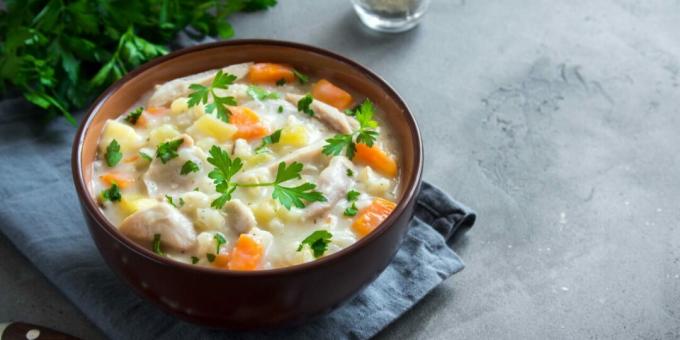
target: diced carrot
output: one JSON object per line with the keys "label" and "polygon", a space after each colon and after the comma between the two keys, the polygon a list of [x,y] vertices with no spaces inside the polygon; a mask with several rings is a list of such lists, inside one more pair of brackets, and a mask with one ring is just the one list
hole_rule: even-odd
{"label": "diced carrot", "polygon": [[250,66],[248,76],[249,81],[253,83],[275,83],[283,79],[287,82],[293,82],[295,78],[293,70],[290,66],[280,64],[268,63],[256,63]]}
{"label": "diced carrot", "polygon": [[138,154],[134,154],[128,157],[123,159],[123,162],[127,163],[131,163],[137,161],[139,159],[139,155]]}
{"label": "diced carrot", "polygon": [[229,253],[220,253],[216,255],[215,260],[211,263],[215,266],[221,268],[228,268],[230,258]]}
{"label": "diced carrot", "polygon": [[264,249],[263,245],[250,235],[246,234],[241,234],[234,247],[229,260],[228,268],[231,270],[253,270],[257,269],[261,262],[264,253]]}
{"label": "diced carrot", "polygon": [[130,175],[122,173],[111,172],[107,172],[100,176],[101,181],[109,186],[115,183],[122,189],[125,189],[126,187],[134,182],[134,178]]}
{"label": "diced carrot", "polygon": [[166,113],[170,111],[170,109],[169,108],[161,107],[149,107],[145,110],[149,113],[153,115],[161,115]]}
{"label": "diced carrot", "polygon": [[366,164],[367,165],[384,175],[390,177],[395,177],[398,171],[398,167],[396,161],[386,153],[375,145],[371,147],[361,143],[356,143],[356,153],[354,158],[357,162]]}
{"label": "diced carrot", "polygon": [[229,122],[237,127],[237,131],[232,138],[254,139],[261,138],[267,135],[269,131],[260,121],[260,119],[257,113],[250,109],[245,107],[235,106],[237,107],[228,107],[231,114]]}
{"label": "diced carrot", "polygon": [[147,119],[144,114],[141,114],[137,120],[135,124],[135,126],[140,127],[146,127],[148,122]]}
{"label": "diced carrot", "polygon": [[343,110],[349,107],[352,102],[352,96],[347,92],[331,83],[325,79],[322,79],[315,83],[312,87],[311,93],[314,98],[339,109],[339,110]]}
{"label": "diced carrot", "polygon": [[353,229],[359,236],[363,237],[371,232],[381,223],[386,219],[396,206],[394,202],[381,198],[375,198],[370,205],[361,210],[358,214],[352,225]]}

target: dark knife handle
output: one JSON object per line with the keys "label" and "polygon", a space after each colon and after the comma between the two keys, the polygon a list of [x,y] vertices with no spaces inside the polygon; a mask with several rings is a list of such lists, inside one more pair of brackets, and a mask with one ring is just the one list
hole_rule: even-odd
{"label": "dark knife handle", "polygon": [[[0,324],[0,340],[80,340],[80,339],[45,327],[19,322],[13,322],[6,324]],[[3,332],[3,326],[5,327]]]}

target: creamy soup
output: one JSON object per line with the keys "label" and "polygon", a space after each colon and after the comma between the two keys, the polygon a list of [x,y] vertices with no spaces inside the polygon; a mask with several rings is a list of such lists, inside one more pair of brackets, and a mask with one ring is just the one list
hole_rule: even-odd
{"label": "creamy soup", "polygon": [[327,80],[312,78],[287,65],[264,63],[243,63],[180,78],[157,86],[128,110],[105,124],[99,141],[92,188],[104,214],[123,235],[160,255],[189,264],[235,270],[255,270],[282,267],[308,262],[344,249],[374,230],[394,209],[398,188],[399,156],[393,135],[371,100]]}

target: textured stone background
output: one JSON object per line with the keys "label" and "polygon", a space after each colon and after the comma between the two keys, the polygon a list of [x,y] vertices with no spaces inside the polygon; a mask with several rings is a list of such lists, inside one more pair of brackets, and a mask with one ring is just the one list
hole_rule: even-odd
{"label": "textured stone background", "polygon": [[[680,338],[680,175],[680,155],[680,1],[463,1],[435,0],[421,27],[402,35],[382,36],[363,29],[347,1],[284,0],[272,11],[234,18],[238,38],[268,38],[298,41],[334,50],[370,67],[392,84],[404,97],[417,116],[426,144],[426,178],[478,210],[477,226],[453,245],[468,265],[464,271],[449,280],[381,334],[380,338],[502,338],[507,339],[530,338]],[[91,340],[102,336],[0,235],[0,320],[17,319],[51,326]]]}

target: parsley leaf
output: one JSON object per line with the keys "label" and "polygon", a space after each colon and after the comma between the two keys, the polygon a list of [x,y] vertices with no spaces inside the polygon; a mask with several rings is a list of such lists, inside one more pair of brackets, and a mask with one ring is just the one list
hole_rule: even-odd
{"label": "parsley leaf", "polygon": [[187,160],[183,165],[180,172],[181,175],[186,175],[192,172],[197,172],[200,170],[199,169],[198,165],[194,162],[190,160]]}
{"label": "parsley leaf", "polygon": [[109,167],[113,167],[117,165],[120,161],[121,160],[123,155],[120,151],[120,146],[114,138],[107,147],[105,156],[107,164]]}
{"label": "parsley leaf", "polygon": [[300,84],[304,85],[309,81],[309,77],[306,75],[296,70],[293,70],[294,76],[296,77]]}
{"label": "parsley leaf", "polygon": [[252,98],[260,101],[272,99],[279,99],[280,97],[278,93],[274,92],[270,92],[263,88],[258,86],[253,85],[249,85],[247,90],[247,94]]}
{"label": "parsley leaf", "polygon": [[279,105],[277,109],[278,114],[279,113],[282,113],[283,111],[283,106],[281,105]]}
{"label": "parsley leaf", "polygon": [[349,217],[357,216],[356,215],[358,212],[358,208],[356,207],[356,203],[353,202],[351,206],[345,209],[346,210],[342,213],[346,216]]}
{"label": "parsley leaf", "polygon": [[214,261],[216,257],[217,256],[211,253],[207,253],[206,256],[206,257],[210,263],[214,262]]}
{"label": "parsley leaf", "polygon": [[156,157],[161,159],[162,163],[164,164],[174,158],[178,157],[177,151],[178,149],[184,141],[183,138],[179,138],[179,139],[172,141],[161,143],[157,148],[156,153]]}
{"label": "parsley leaf", "polygon": [[346,174],[348,177],[352,177],[354,174],[353,170],[348,168],[346,172]]}
{"label": "parsley leaf", "polygon": [[351,202],[353,202],[357,200],[359,198],[360,194],[358,191],[352,190],[348,192],[347,193],[347,200]]}
{"label": "parsley leaf", "polygon": [[289,166],[287,168],[285,163],[281,162],[278,167],[277,174],[274,184],[274,190],[272,194],[272,197],[280,202],[286,209],[290,210],[292,206],[299,208],[304,208],[305,206],[303,200],[307,202],[324,202],[328,200],[323,194],[315,190],[316,185],[312,183],[304,183],[295,187],[285,187],[280,185],[280,184],[289,180],[301,178],[300,173],[302,171],[303,167],[302,163],[294,162]]}
{"label": "parsley leaf", "polygon": [[279,142],[281,135],[281,129],[279,129],[270,135],[263,138],[260,146],[258,146],[255,150],[256,153],[259,153],[264,152],[267,146],[270,145],[274,144]]}
{"label": "parsley leaf", "polygon": [[153,238],[152,248],[154,252],[155,253],[161,256],[164,256],[165,254],[162,249],[161,246],[161,234],[154,234],[154,240]]}
{"label": "parsley leaf", "polygon": [[214,144],[209,151],[210,157],[206,160],[215,167],[208,175],[213,181],[216,186],[216,191],[222,195],[211,203],[212,208],[221,209],[227,201],[231,200],[231,195],[238,185],[229,181],[242,167],[242,162],[240,158],[231,159],[228,153]]}
{"label": "parsley leaf", "polygon": [[140,157],[141,157],[146,160],[150,162],[152,161],[152,157],[146,153],[145,153],[141,151],[139,151],[139,153]]}
{"label": "parsley leaf", "polygon": [[338,134],[326,140],[327,144],[323,147],[322,152],[327,155],[332,156],[340,155],[344,149],[346,154],[349,159],[353,158],[356,152],[356,143],[364,144],[370,147],[373,146],[379,134],[375,129],[378,127],[378,122],[373,119],[374,113],[374,106],[370,100],[366,99],[358,108],[354,109],[354,115],[360,126],[358,130],[351,134]]}
{"label": "parsley leaf", "polygon": [[125,117],[125,121],[126,121],[132,125],[135,125],[141,116],[144,109],[143,107],[140,107],[135,110],[131,112]]}
{"label": "parsley leaf", "polygon": [[[221,70],[218,70],[212,82],[208,87],[198,84],[191,84],[188,88],[192,91],[189,95],[189,98],[187,102],[189,107],[193,107],[200,104],[207,104],[205,107],[206,112],[211,113],[215,112],[218,117],[225,122],[229,122],[229,117],[231,114],[227,107],[237,105],[237,102],[235,98],[231,96],[220,97],[215,93],[215,89],[221,89],[225,90],[238,78],[234,75],[225,73]],[[212,96],[213,102],[208,104],[209,96]]]}
{"label": "parsley leaf", "polygon": [[121,194],[118,185],[114,183],[115,184],[112,184],[110,188],[102,192],[101,196],[104,201],[109,200],[112,202],[120,201],[121,199]]}
{"label": "parsley leaf", "polygon": [[195,264],[199,262],[199,258],[195,256],[191,256],[191,260],[192,264]]}
{"label": "parsley leaf", "polygon": [[282,86],[286,84],[286,80],[283,78],[279,79],[275,84],[278,86]]}
{"label": "parsley leaf", "polygon": [[166,194],[165,196],[167,203],[168,203],[174,207],[177,208],[177,207],[174,202],[172,197]]}
{"label": "parsley leaf", "polygon": [[311,94],[307,94],[297,102],[297,109],[301,112],[308,114],[310,116],[314,116],[314,112],[310,107],[311,103],[313,102],[313,98]]}
{"label": "parsley leaf", "polygon": [[216,254],[219,254],[220,250],[220,247],[227,242],[225,238],[222,234],[218,232],[219,233],[215,233],[213,239],[215,240],[216,244]]}
{"label": "parsley leaf", "polygon": [[317,230],[312,233],[302,241],[296,251],[301,251],[306,243],[313,252],[314,257],[317,258],[323,255],[327,249],[328,245],[331,241],[332,235],[331,233],[325,230]]}

